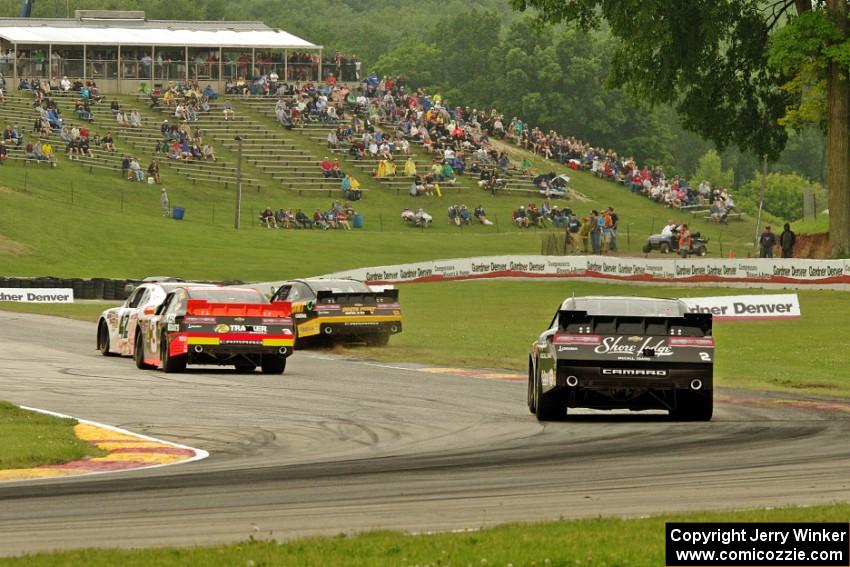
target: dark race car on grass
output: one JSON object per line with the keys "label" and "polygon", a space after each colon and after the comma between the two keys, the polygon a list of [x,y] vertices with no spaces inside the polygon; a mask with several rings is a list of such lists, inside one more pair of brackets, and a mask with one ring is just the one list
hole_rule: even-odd
{"label": "dark race car on grass", "polygon": [[231,365],[241,371],[252,371],[258,366],[266,373],[284,373],[287,357],[292,354],[295,339],[292,322],[290,304],[284,301],[271,303],[257,290],[226,287],[178,287],[170,291],[160,306],[145,309],[139,319],[135,334],[134,358],[138,369],[148,369],[160,367],[167,372],[183,372],[188,364],[215,365]]}
{"label": "dark race car on grass", "polygon": [[668,410],[673,419],[710,421],[713,411],[713,373],[714,345],[711,314],[690,313],[686,304],[680,300],[630,297],[579,297],[566,299],[555,314],[549,326],[531,346],[528,367],[528,408],[540,421],[562,419],[570,408],[649,410],[653,409]]}
{"label": "dark race car on grass", "polygon": [[382,346],[387,344],[391,335],[400,333],[402,329],[401,313],[397,289],[374,290],[361,281],[347,279],[311,278],[284,282],[276,291],[272,299],[289,301],[292,305],[293,318],[296,328],[298,348],[311,339],[322,339],[326,341],[347,340],[361,340],[372,346]]}

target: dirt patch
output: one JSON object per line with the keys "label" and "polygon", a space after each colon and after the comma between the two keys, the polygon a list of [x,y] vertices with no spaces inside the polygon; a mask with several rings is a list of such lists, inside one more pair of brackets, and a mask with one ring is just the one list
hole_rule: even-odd
{"label": "dirt patch", "polygon": [[[11,239],[0,234],[0,254],[21,255],[29,254],[32,250],[30,246]],[[0,192],[2,192],[2,188],[0,186]]]}
{"label": "dirt patch", "polygon": [[798,258],[823,259],[830,258],[830,250],[828,233],[822,233],[820,234],[801,234],[797,235],[796,243],[795,243],[793,255]]}

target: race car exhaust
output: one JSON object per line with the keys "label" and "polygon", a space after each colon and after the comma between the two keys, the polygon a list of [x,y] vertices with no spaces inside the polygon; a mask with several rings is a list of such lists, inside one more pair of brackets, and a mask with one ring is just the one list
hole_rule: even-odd
{"label": "race car exhaust", "polygon": [[398,332],[398,327],[396,325],[392,325],[390,329],[392,333],[394,333]]}
{"label": "race car exhaust", "polygon": [[203,351],[203,346],[199,345],[195,345],[194,348],[194,352],[197,353],[202,353]]}
{"label": "race car exhaust", "polygon": [[571,375],[566,378],[566,385],[570,387],[576,387],[578,384],[578,379],[575,375]]}
{"label": "race car exhaust", "polygon": [[280,347],[278,352],[279,352],[280,355],[284,355],[285,356],[288,352],[288,348],[286,347]]}
{"label": "race car exhaust", "polygon": [[323,330],[324,334],[329,335],[331,335],[333,332],[333,328],[329,326],[327,326],[323,328]]}
{"label": "race car exhaust", "polygon": [[702,387],[702,381],[698,379],[693,379],[690,383],[690,388],[693,390],[700,390]]}

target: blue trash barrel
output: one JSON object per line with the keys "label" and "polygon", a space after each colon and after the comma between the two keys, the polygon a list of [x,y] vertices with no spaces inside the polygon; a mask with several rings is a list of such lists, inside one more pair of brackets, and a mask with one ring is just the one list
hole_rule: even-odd
{"label": "blue trash barrel", "polygon": [[172,218],[175,220],[183,220],[185,212],[185,211],[184,207],[176,206],[174,206],[172,212]]}
{"label": "blue trash barrel", "polygon": [[358,229],[363,228],[364,221],[362,215],[359,213],[355,213],[353,217],[353,228],[357,228]]}

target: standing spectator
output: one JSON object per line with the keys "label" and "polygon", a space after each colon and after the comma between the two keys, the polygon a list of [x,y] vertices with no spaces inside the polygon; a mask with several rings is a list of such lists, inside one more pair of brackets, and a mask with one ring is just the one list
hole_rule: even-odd
{"label": "standing spectator", "polygon": [[590,217],[586,216],[581,219],[581,224],[580,228],[579,233],[582,243],[582,251],[585,255],[589,253],[589,249],[588,245],[589,243],[592,226]]}
{"label": "standing spectator", "polygon": [[776,235],[771,231],[771,227],[767,225],[764,232],[761,235],[759,239],[760,249],[760,258],[773,258],[773,249],[776,243]]}
{"label": "standing spectator", "polygon": [[604,218],[600,216],[598,211],[592,209],[590,220],[591,225],[590,230],[590,236],[592,253],[596,255],[600,254],[602,250],[602,229],[604,225]]}
{"label": "standing spectator", "polygon": [[796,240],[796,234],[792,231],[789,223],[785,223],[784,229],[779,238],[779,242],[782,250],[782,258],[789,258],[793,257],[793,250]]}
{"label": "standing spectator", "polygon": [[164,217],[169,217],[170,215],[169,199],[167,193],[166,189],[164,186],[161,190],[160,202],[161,204],[162,213]]}
{"label": "standing spectator", "polygon": [[688,224],[683,224],[679,227],[678,238],[678,247],[679,253],[683,258],[687,258],[690,252],[691,244],[691,233],[687,225]]}
{"label": "standing spectator", "polygon": [[617,252],[617,233],[619,218],[617,214],[614,211],[613,207],[608,206],[608,215],[610,219],[610,223],[609,230],[610,238],[608,250],[611,252]]}
{"label": "standing spectator", "polygon": [[5,141],[1,141],[3,142],[0,142],[0,165],[1,165],[6,161],[8,154]]}

